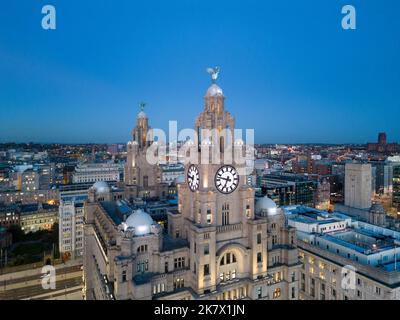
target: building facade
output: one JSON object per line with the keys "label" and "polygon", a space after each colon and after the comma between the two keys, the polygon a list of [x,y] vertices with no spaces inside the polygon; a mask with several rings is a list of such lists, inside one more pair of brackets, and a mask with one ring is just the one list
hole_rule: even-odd
{"label": "building facade", "polygon": [[121,177],[123,172],[123,166],[117,163],[92,163],[88,164],[80,164],[76,167],[72,177],[72,183],[94,183],[99,181],[116,182],[121,181]]}
{"label": "building facade", "polygon": [[29,204],[20,206],[20,227],[25,233],[34,232],[41,230],[51,230],[56,222],[58,224],[58,215],[59,211],[58,206],[39,203],[40,204]]}
{"label": "building facade", "polygon": [[397,164],[393,166],[393,190],[393,194],[392,199],[393,205],[397,210],[397,212],[400,212],[400,164]]}
{"label": "building facade", "polygon": [[[59,249],[60,253],[64,259],[74,259],[83,255],[83,227],[84,209],[83,205],[88,196],[88,186],[85,184],[81,185],[76,185],[60,189],[59,210]],[[102,184],[100,181],[98,184]]]}
{"label": "building facade", "polygon": [[353,218],[337,212],[330,213],[306,207],[289,207],[285,209],[289,225],[297,229],[299,254],[303,265],[300,274],[300,299],[309,300],[400,300],[400,270],[396,263],[400,257],[399,241],[400,233],[395,231],[364,222],[358,221]]}
{"label": "building facade", "polygon": [[[110,196],[98,197],[96,193],[92,194],[85,206],[85,235],[84,274],[86,299],[211,299],[224,300],[247,299],[298,299],[299,264],[295,229],[285,225],[285,215],[268,196],[255,201],[254,189],[248,186],[246,176],[238,174],[244,165],[234,158],[230,164],[199,161],[215,153],[217,159],[222,160],[227,152],[237,152],[244,155],[244,145],[236,141],[236,149],[221,148],[221,144],[228,147],[226,136],[234,127],[234,119],[225,109],[223,92],[215,83],[208,89],[205,99],[204,110],[196,120],[196,130],[223,128],[229,127],[229,130],[214,130],[214,136],[201,138],[190,144],[189,153],[196,154],[185,164],[185,181],[178,184],[178,209],[168,211],[168,229],[166,233],[148,214],[141,210],[134,211],[127,217],[110,202]],[[208,150],[217,146],[213,151]]]}
{"label": "building facade", "polygon": [[345,167],[345,205],[349,207],[361,209],[369,209],[372,204],[371,198],[372,200],[372,171],[371,164],[359,163],[347,163]]}

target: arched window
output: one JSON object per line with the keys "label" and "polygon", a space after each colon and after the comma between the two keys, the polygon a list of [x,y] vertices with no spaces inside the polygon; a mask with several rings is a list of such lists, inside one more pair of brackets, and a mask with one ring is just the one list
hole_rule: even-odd
{"label": "arched window", "polygon": [[234,253],[228,252],[222,258],[220,262],[220,266],[232,264],[237,262],[236,255]]}

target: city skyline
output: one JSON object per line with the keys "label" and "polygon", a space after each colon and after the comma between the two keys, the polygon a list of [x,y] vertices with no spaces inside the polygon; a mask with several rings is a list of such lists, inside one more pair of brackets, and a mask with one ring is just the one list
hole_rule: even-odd
{"label": "city skyline", "polygon": [[0,131],[0,142],[77,143],[126,143],[129,137],[128,133],[135,120],[139,102],[143,100],[149,104],[146,110],[153,128],[167,129],[169,120],[178,120],[178,129],[193,128],[193,119],[202,105],[205,92],[210,82],[204,68],[218,64],[223,69],[218,83],[225,92],[227,109],[235,115],[237,129],[255,128],[255,143],[299,144],[304,143],[362,144],[375,141],[378,132],[387,132],[389,142],[400,142],[400,129],[395,121],[400,114],[398,92],[400,64],[396,58],[400,50],[397,32],[400,26],[397,16],[398,2],[387,0],[378,7],[371,1],[353,1],[357,14],[357,29],[344,31],[341,27],[343,1],[322,4],[304,0],[301,4],[251,2],[245,7],[239,2],[218,2],[211,11],[209,3],[191,2],[133,4],[127,1],[115,3],[100,2],[95,7],[89,2],[80,3],[78,10],[60,1],[51,1],[57,10],[57,30],[46,31],[41,28],[41,5],[23,1],[8,4],[0,14],[0,26],[7,31],[0,36],[0,108],[5,120]]}

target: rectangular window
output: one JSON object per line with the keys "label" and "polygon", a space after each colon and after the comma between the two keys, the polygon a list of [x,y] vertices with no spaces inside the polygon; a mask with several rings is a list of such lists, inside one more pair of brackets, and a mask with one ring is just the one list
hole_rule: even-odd
{"label": "rectangular window", "polygon": [[207,224],[211,224],[212,222],[212,217],[211,210],[209,209],[207,209]]}
{"label": "rectangular window", "polygon": [[209,264],[205,264],[204,267],[204,276],[206,276],[210,275],[210,271]]}
{"label": "rectangular window", "polygon": [[262,297],[262,287],[258,287],[260,288],[257,288],[257,293],[258,299],[261,299]]}
{"label": "rectangular window", "polygon": [[258,253],[257,254],[257,263],[261,263],[262,261],[262,253],[260,252]]}
{"label": "rectangular window", "polygon": [[208,255],[209,253],[209,244],[204,244],[204,255]]}
{"label": "rectangular window", "polygon": [[261,244],[261,233],[258,233],[257,236],[257,244]]}

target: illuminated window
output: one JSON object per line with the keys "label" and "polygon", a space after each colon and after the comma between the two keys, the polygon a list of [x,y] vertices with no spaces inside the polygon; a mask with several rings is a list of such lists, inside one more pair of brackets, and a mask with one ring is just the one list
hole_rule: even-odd
{"label": "illuminated window", "polygon": [[276,299],[280,297],[281,295],[281,290],[280,288],[276,288],[273,293],[273,298]]}

